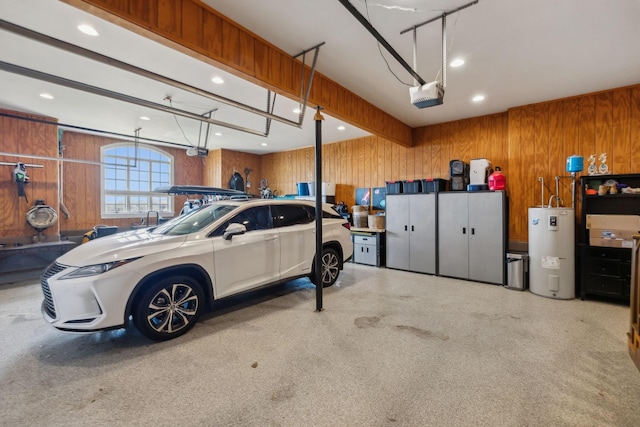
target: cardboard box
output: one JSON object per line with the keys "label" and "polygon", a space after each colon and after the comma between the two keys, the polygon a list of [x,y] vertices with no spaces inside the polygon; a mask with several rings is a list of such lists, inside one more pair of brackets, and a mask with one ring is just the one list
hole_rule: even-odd
{"label": "cardboard box", "polygon": [[604,229],[627,230],[638,232],[640,231],[640,215],[594,215],[588,214],[586,217],[586,229]]}
{"label": "cardboard box", "polygon": [[592,228],[589,232],[589,244],[592,246],[617,247],[624,248],[633,248],[633,235],[638,233],[636,231],[613,229],[602,229]]}

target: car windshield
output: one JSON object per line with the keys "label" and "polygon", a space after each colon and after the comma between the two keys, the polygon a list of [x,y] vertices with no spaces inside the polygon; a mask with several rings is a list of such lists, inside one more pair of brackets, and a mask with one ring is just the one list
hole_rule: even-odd
{"label": "car windshield", "polygon": [[201,230],[239,207],[235,205],[215,203],[195,210],[186,215],[180,216],[170,221],[155,228],[151,233],[165,235],[183,235],[197,232]]}

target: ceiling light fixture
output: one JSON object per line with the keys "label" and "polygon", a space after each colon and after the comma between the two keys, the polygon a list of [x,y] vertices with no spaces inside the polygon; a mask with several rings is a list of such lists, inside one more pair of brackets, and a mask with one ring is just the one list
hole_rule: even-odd
{"label": "ceiling light fixture", "polygon": [[345,126],[338,126],[338,127],[337,129],[341,131],[344,131],[345,130]]}
{"label": "ceiling light fixture", "polygon": [[459,67],[463,65],[464,65],[465,61],[463,59],[459,58],[455,59],[450,63],[450,66],[456,68],[454,67]]}
{"label": "ceiling light fixture", "polygon": [[215,132],[214,135],[217,136],[222,136],[222,133],[220,132]]}
{"label": "ceiling light fixture", "polygon": [[40,96],[41,97],[45,99],[54,99],[54,98],[51,94],[47,93],[41,93]]}
{"label": "ceiling light fixture", "polygon": [[485,96],[483,95],[477,95],[472,98],[473,103],[474,102],[479,102],[484,100],[485,98]]}
{"label": "ceiling light fixture", "polygon": [[87,35],[92,36],[98,36],[99,34],[95,28],[94,28],[90,25],[84,24],[78,25],[78,30]]}
{"label": "ceiling light fixture", "polygon": [[265,147],[269,144],[263,142],[262,144],[261,142],[261,146]]}
{"label": "ceiling light fixture", "polygon": [[211,79],[213,83],[218,84],[223,84],[224,82],[224,81],[221,77],[217,76],[216,76]]}
{"label": "ceiling light fixture", "polygon": [[293,111],[293,113],[298,114],[302,113],[301,112],[300,108],[295,108]]}
{"label": "ceiling light fixture", "polygon": [[149,117],[145,116],[140,116],[140,119],[146,121],[152,120]]}

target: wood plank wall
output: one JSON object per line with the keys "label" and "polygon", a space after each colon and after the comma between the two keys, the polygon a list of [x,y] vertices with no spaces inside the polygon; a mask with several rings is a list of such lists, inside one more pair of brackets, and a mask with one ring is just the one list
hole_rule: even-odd
{"label": "wood plank wall", "polygon": [[[139,219],[128,218],[124,219],[101,219],[100,187],[100,165],[69,162],[65,162],[62,171],[62,193],[63,201],[70,212],[70,218],[61,220],[61,229],[65,232],[80,230],[89,230],[97,224],[114,225],[124,229],[129,229],[132,223],[140,223]],[[64,158],[70,159],[100,162],[100,150],[102,146],[117,142],[119,140],[98,136],[65,131],[62,140]],[[187,157],[184,149],[154,146],[174,157],[174,184],[199,184],[203,182],[203,159],[199,157]],[[174,212],[179,213],[186,198],[185,196],[174,196]]]}
{"label": "wood plank wall", "polygon": [[[245,186],[245,191],[254,195],[259,195],[260,177],[262,175],[261,168],[261,156],[253,154],[223,149],[221,151],[221,178],[221,187],[228,188],[229,181],[233,175],[234,171],[238,171],[243,177]],[[252,169],[248,177],[250,185],[251,186],[247,187],[247,177],[245,173],[246,168]]]}
{"label": "wood plank wall", "polygon": [[[222,68],[234,74],[296,100],[300,97],[300,77],[302,73],[302,63],[276,47],[204,4],[196,0],[178,0],[172,1],[150,0],[146,1],[132,0],[64,0],[72,5],[111,21],[182,52]],[[331,115],[346,122],[405,146],[412,146],[411,128],[394,117],[316,71],[309,97],[310,105],[320,105]]]}
{"label": "wood plank wall", "polygon": [[[377,136],[323,145],[323,181],[336,183],[336,199],[350,205],[355,204],[355,188],[384,186],[385,181],[427,178],[448,178],[449,161],[454,159],[468,160],[483,157],[502,167],[507,178],[510,206],[510,240],[527,241],[527,207],[541,204],[540,175],[546,183],[544,204],[555,191],[554,176],[565,175],[566,158],[575,153],[586,158],[592,154],[607,153],[610,173],[640,173],[640,85],[597,93],[513,108],[507,112],[418,128],[413,131],[416,147],[407,148]],[[187,157],[183,150],[166,148],[176,159],[175,182],[226,187],[235,167],[244,175],[244,167],[251,168],[252,193],[256,194],[261,179],[267,179],[270,188],[280,194],[296,194],[296,183],[314,180],[314,147],[259,156],[227,150],[212,150],[207,158]],[[72,215],[67,221],[62,216],[57,226],[47,230],[46,234],[56,234],[61,230],[88,229],[101,222],[128,228],[132,220],[101,220],[99,213],[99,170],[97,166],[67,163],[62,170],[63,200]],[[5,182],[0,185],[0,196],[10,212],[1,219],[0,238],[33,235],[33,230],[24,222],[24,215],[36,198],[42,198],[58,211],[58,175],[56,161],[32,161],[45,164],[45,169],[29,169],[33,184],[28,187],[29,204],[17,199],[15,184],[11,179],[11,168],[7,166]],[[57,132],[54,126],[7,118],[0,120],[0,151],[25,155],[43,155],[53,157],[57,155]],[[63,141],[65,158],[99,161],[99,146],[114,140],[64,131]],[[570,206],[570,182],[562,179],[560,196]],[[16,162],[18,158],[3,156],[0,161]],[[176,197],[176,211],[184,200]],[[26,156],[21,161],[31,162]]]}
{"label": "wood plank wall", "polygon": [[[30,237],[38,234],[26,221],[24,216],[37,199],[41,199],[60,214],[58,199],[58,162],[54,160],[45,160],[28,157],[32,156],[57,157],[58,148],[57,137],[57,127],[41,123],[6,117],[0,117],[0,152],[17,154],[21,156],[0,155],[0,162],[34,164],[43,165],[43,168],[26,168],[31,183],[25,187],[28,202],[22,197],[18,197],[17,186],[12,177],[14,166],[1,166],[0,197],[3,207],[0,217],[0,242],[9,243],[31,243]],[[57,241],[60,230],[60,219],[57,224],[43,231],[42,235],[44,241]],[[55,119],[3,110],[0,110],[3,113],[40,120],[57,121]]]}
{"label": "wood plank wall", "polygon": [[223,185],[221,167],[222,149],[216,149],[214,150],[210,150],[207,157],[204,160],[204,178],[203,185],[211,187],[223,188],[227,185]]}
{"label": "wood plank wall", "polygon": [[[570,98],[514,108],[508,110],[509,136],[509,164],[511,173],[507,174],[511,210],[510,235],[517,240],[527,240],[527,228],[526,215],[528,207],[548,203],[551,195],[555,194],[555,176],[566,176],[566,158],[574,154],[581,155],[585,158],[585,175],[588,164],[587,159],[592,154],[606,153],[609,171],[613,174],[640,173],[640,86],[633,86]],[[571,206],[571,191],[570,180],[560,179],[560,193],[565,206]],[[580,190],[577,182],[576,191],[576,214],[578,223],[580,211]],[[546,186],[543,198],[538,177],[543,177]]]}
{"label": "wood plank wall", "polygon": [[[229,188],[229,182],[234,172],[237,171],[241,174],[245,183],[245,191],[256,196],[260,194],[259,187],[261,174],[261,156],[253,154],[223,149],[217,149],[215,150],[210,150],[208,155],[204,162],[204,185],[214,187],[225,188]],[[244,170],[251,169],[248,179],[251,186],[247,187],[247,177]]]}
{"label": "wood plank wall", "polygon": [[[415,147],[407,148],[380,137],[372,136],[323,145],[323,182],[336,182],[336,201],[343,201],[349,206],[355,205],[355,188],[385,187],[386,181],[438,178],[449,179],[449,160],[488,157],[508,171],[508,160],[506,155],[507,133],[507,112],[414,129]],[[296,182],[315,181],[315,158],[313,146],[301,149],[272,154],[262,155],[262,171],[270,186],[278,195],[297,194]]]}
{"label": "wood plank wall", "polygon": [[[486,157],[496,166],[501,166],[506,177],[510,209],[509,238],[513,241],[527,241],[527,208],[541,204],[540,176],[544,178],[545,188],[544,205],[555,192],[555,176],[566,176],[566,157],[575,154],[584,156],[586,169],[588,156],[607,152],[607,163],[611,173],[640,173],[640,85],[565,99],[512,108],[508,112],[417,128],[413,132],[415,147],[405,148],[379,137],[373,136],[326,145],[323,149],[324,181],[337,182],[336,197],[351,206],[355,203],[355,188],[384,186],[385,181],[435,177],[448,178],[449,160],[460,159],[468,162],[472,159]],[[296,194],[296,182],[307,181],[313,174],[313,147],[272,154],[263,156],[262,171],[271,188],[282,194]],[[570,180],[560,179],[560,196],[566,206],[572,205]],[[576,213],[578,221],[580,199],[578,195]]]}

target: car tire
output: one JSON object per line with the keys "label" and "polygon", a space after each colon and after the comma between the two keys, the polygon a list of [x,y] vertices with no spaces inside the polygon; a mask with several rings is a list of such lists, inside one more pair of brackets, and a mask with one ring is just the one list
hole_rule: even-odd
{"label": "car tire", "polygon": [[175,338],[189,331],[197,321],[203,311],[204,299],[204,294],[200,285],[191,278],[184,276],[175,276],[153,283],[143,291],[134,308],[133,319],[137,328],[144,336],[157,341],[163,341]]}
{"label": "car tire", "polygon": [[[336,282],[340,271],[340,266],[339,253],[334,249],[330,248],[326,248],[323,250],[322,261],[322,270],[321,279],[323,287],[330,287]],[[313,283],[317,285],[316,278],[315,268],[310,277],[310,278]]]}

